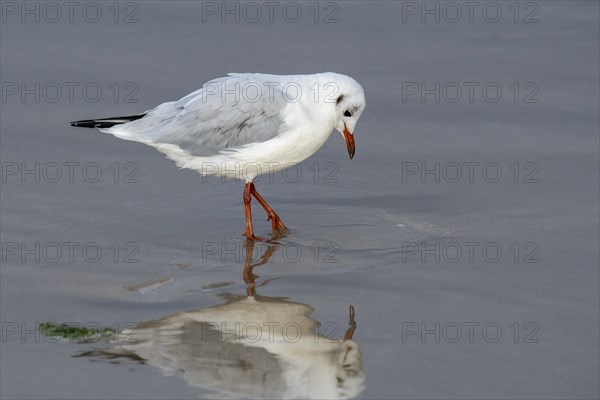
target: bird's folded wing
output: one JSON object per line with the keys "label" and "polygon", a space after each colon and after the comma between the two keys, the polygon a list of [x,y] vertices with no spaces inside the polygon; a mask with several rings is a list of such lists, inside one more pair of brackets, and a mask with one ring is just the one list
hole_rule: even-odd
{"label": "bird's folded wing", "polygon": [[[225,150],[236,150],[248,144],[264,142],[273,138],[283,130],[282,112],[288,104],[279,90],[265,86],[264,78],[253,74],[236,74],[208,82],[200,89],[175,102],[165,103],[147,112],[146,116],[142,119],[112,128],[107,131],[125,139],[133,140],[152,145],[172,144],[179,147],[191,156],[209,157]],[[257,87],[261,87],[261,93],[257,96]]]}

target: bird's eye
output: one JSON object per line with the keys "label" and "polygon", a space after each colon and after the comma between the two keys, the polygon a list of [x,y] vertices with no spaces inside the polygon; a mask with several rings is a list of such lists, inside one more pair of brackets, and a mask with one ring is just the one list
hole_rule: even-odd
{"label": "bird's eye", "polygon": [[353,115],[352,111],[348,110],[347,109],[344,113],[344,116],[349,117],[351,117]]}

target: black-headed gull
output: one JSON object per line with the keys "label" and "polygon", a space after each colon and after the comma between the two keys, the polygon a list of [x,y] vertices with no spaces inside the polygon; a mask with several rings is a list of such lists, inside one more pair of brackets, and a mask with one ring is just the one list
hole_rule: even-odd
{"label": "black-headed gull", "polygon": [[339,131],[344,138],[350,158],[355,155],[354,128],[366,105],[363,87],[353,79],[341,74],[329,72],[309,75],[233,74],[209,81],[200,89],[176,101],[164,103],[139,115],[78,121],[71,122],[72,126],[95,128],[123,139],[143,143],[154,147],[176,162],[179,167],[192,169],[204,174],[245,180],[244,202],[246,217],[245,237],[256,240],[252,226],[250,202],[252,195],[267,213],[275,237],[287,229],[279,217],[254,188],[253,179],[265,173],[274,173],[299,163],[315,153],[326,141],[334,129]]}

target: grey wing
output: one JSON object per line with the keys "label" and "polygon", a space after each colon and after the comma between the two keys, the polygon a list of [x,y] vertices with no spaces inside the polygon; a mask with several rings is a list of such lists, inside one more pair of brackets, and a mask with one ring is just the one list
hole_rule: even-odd
{"label": "grey wing", "polygon": [[[152,110],[143,118],[128,124],[127,130],[149,144],[174,144],[194,156],[212,156],[223,150],[234,150],[250,143],[263,142],[271,139],[281,132],[284,123],[281,115],[286,103],[283,96],[276,92],[269,95],[263,91],[259,98],[240,89],[245,85],[259,83],[252,75],[236,75],[207,82],[203,88],[175,102],[166,103]],[[214,85],[210,87],[210,96],[205,93],[208,84]]]}

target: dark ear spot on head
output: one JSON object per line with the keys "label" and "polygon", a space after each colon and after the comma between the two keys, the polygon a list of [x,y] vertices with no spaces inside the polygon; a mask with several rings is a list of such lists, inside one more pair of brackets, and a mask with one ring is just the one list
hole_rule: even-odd
{"label": "dark ear spot on head", "polygon": [[343,100],[344,96],[342,95],[341,95],[337,98],[336,103],[337,104],[338,104]]}

